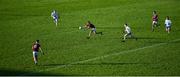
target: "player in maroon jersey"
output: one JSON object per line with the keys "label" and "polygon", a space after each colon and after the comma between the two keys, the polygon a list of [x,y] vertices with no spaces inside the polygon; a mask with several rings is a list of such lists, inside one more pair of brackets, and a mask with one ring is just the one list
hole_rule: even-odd
{"label": "player in maroon jersey", "polygon": [[38,55],[39,49],[43,54],[44,56],[44,53],[42,51],[41,46],[39,42],[39,40],[36,40],[34,44],[32,45],[33,55],[34,62],[37,66],[38,60]]}
{"label": "player in maroon jersey", "polygon": [[157,25],[158,27],[158,16],[156,12],[157,11],[153,11],[152,22],[152,31],[154,31],[154,29]]}
{"label": "player in maroon jersey", "polygon": [[89,32],[89,36],[86,38],[89,39],[93,32],[94,36],[96,34],[101,34],[102,36],[102,32],[98,32],[96,31],[96,27],[89,21],[85,24],[85,28],[90,29],[92,30]]}

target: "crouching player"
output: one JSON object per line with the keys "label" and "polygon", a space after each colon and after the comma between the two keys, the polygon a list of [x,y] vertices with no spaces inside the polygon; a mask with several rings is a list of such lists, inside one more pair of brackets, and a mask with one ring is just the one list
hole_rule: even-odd
{"label": "crouching player", "polygon": [[43,53],[39,43],[39,40],[35,40],[37,41],[32,45],[33,55],[34,62],[37,66],[38,60],[38,54],[39,48],[40,50],[43,54],[44,56],[44,53]]}
{"label": "crouching player", "polygon": [[122,42],[126,42],[125,41],[127,37],[133,38],[137,40],[137,38],[136,38],[132,35],[131,28],[127,25],[129,24],[124,24],[125,29],[124,32],[125,32],[124,37]]}
{"label": "crouching player", "polygon": [[169,20],[169,16],[167,16],[165,22],[166,30],[169,34],[170,33],[171,27],[171,23],[172,23],[170,19]]}
{"label": "crouching player", "polygon": [[57,28],[58,22],[58,14],[54,9],[52,13],[51,14],[52,19],[53,17],[54,22],[56,25]]}
{"label": "crouching player", "polygon": [[102,32],[96,32],[96,28],[89,20],[86,25],[85,23],[85,28],[92,30],[89,32],[89,36],[86,38],[89,39],[93,33],[95,36],[97,34],[101,34],[102,36]]}

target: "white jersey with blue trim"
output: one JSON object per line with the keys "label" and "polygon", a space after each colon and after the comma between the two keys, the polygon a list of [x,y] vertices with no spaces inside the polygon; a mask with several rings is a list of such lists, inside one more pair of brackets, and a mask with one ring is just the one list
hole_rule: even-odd
{"label": "white jersey with blue trim", "polygon": [[53,11],[51,14],[51,15],[53,18],[54,19],[58,19],[58,15],[56,11]]}
{"label": "white jersey with blue trim", "polygon": [[129,26],[127,26],[126,25],[125,30],[127,33],[131,33],[131,30]]}
{"label": "white jersey with blue trim", "polygon": [[167,27],[171,26],[171,22],[172,24],[171,20],[167,20],[166,18],[165,23],[165,24]]}

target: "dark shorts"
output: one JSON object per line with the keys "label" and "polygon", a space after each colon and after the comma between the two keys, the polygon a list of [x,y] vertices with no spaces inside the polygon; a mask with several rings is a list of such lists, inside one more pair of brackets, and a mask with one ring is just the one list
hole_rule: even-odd
{"label": "dark shorts", "polygon": [[166,29],[171,28],[171,26],[166,26]]}
{"label": "dark shorts", "polygon": [[131,33],[127,33],[128,36],[132,34]]}

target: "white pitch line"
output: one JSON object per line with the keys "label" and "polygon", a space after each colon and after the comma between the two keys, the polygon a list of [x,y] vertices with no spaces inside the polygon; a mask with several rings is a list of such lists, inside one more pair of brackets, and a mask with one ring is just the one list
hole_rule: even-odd
{"label": "white pitch line", "polygon": [[[49,71],[57,69],[66,67],[76,64],[84,63],[97,60],[100,59],[106,58],[110,56],[114,56],[118,55],[123,54],[134,52],[139,50],[143,50],[143,49],[155,47],[167,44],[171,42],[175,42],[180,41],[180,39],[177,39],[169,42],[156,44],[153,45],[140,48],[129,50],[124,51],[120,52],[114,53],[107,55],[102,56],[89,59],[81,61],[73,62],[69,64],[55,67],[54,68],[50,68],[43,70],[38,71],[38,72]],[[22,74],[24,75],[28,75],[27,72],[26,74]]]}

